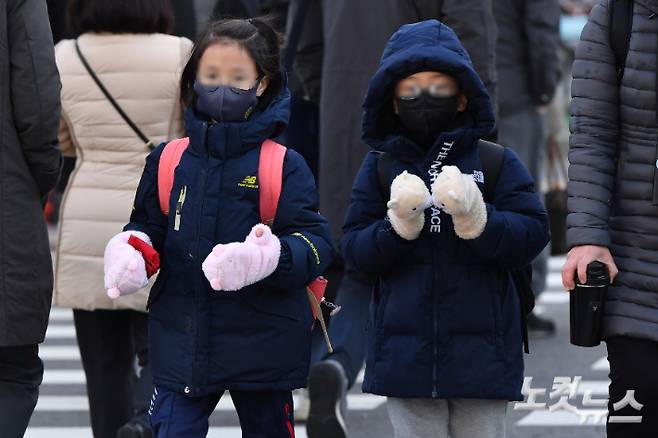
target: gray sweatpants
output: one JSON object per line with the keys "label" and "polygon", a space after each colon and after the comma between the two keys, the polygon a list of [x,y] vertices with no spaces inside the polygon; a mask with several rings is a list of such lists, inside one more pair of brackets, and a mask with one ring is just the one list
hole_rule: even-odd
{"label": "gray sweatpants", "polygon": [[505,421],[508,401],[504,400],[462,399],[405,399],[388,397],[387,406],[390,420],[393,426],[395,438],[505,438]]}

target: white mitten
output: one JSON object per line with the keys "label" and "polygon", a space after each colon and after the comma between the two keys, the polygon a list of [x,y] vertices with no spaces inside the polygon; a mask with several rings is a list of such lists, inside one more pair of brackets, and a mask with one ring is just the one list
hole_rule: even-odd
{"label": "white mitten", "polygon": [[266,225],[259,224],[254,226],[244,242],[237,242],[217,245],[202,264],[203,271],[211,286],[215,290],[236,291],[255,283],[271,275],[276,269],[278,265],[281,251],[281,245],[279,240]]}
{"label": "white mitten", "polygon": [[133,231],[127,231],[118,234],[109,241],[104,252],[104,283],[107,293],[110,298],[115,299],[120,296],[134,293],[143,288],[148,284],[145,262],[142,254],[127,242],[132,234],[152,246],[150,238],[145,233]]}
{"label": "white mitten", "polygon": [[481,235],[487,223],[487,213],[482,194],[472,176],[462,174],[456,166],[445,166],[432,185],[432,196],[434,205],[441,208],[452,216],[455,232],[461,239],[475,239]]}
{"label": "white mitten", "polygon": [[388,216],[394,229],[399,236],[407,240],[414,240],[418,238],[425,224],[425,210],[431,206],[431,196],[423,180],[417,176],[404,171],[393,180],[390,192],[391,200],[387,203],[388,211]]}

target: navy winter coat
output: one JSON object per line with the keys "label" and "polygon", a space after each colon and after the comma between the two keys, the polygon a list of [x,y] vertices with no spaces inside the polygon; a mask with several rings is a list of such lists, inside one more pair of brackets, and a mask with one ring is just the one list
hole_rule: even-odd
{"label": "navy winter coat", "polygon": [[[312,174],[299,154],[291,150],[286,153],[283,172],[283,187],[273,231],[281,240],[282,248],[280,263],[274,274],[261,282],[236,292],[213,291],[200,266],[215,245],[244,240],[254,225],[260,222],[258,179],[259,147],[265,139],[277,136],[288,121],[290,96],[287,88],[272,104],[243,123],[211,124],[198,118],[193,110],[188,109],[185,116],[185,126],[191,142],[175,172],[168,219],[160,211],[157,193],[157,168],[163,144],[150,154],[138,189],[131,221],[124,229],[142,231],[149,235],[162,258],[160,274],[150,293],[149,333],[150,337],[150,355],[155,385],[194,396],[201,396],[225,390],[289,390],[306,385],[309,362],[312,315],[304,286],[325,270],[332,258],[332,243],[328,223],[318,212],[318,195]],[[185,185],[186,189],[179,231],[174,230],[175,206]]]}
{"label": "navy winter coat", "polygon": [[[377,171],[378,152],[372,151],[365,159],[353,187],[352,200],[344,228],[343,251],[348,262],[361,271],[378,275],[368,327],[369,339],[364,391],[387,396],[415,398],[475,398],[521,400],[523,368],[520,303],[508,270],[529,264],[548,242],[547,218],[539,198],[534,192],[532,179],[516,155],[507,148],[492,204],[487,204],[488,221],[482,236],[472,240],[461,240],[455,233],[450,215],[435,208],[426,211],[426,225],[418,240],[406,241],[397,235],[386,218],[386,201],[379,187]],[[423,178],[429,187],[444,165],[455,165],[464,173],[473,174],[481,189],[483,178],[476,141],[490,132],[494,125],[493,111],[488,95],[467,54],[451,29],[435,20],[403,26],[389,41],[364,103],[364,139],[374,150],[388,152],[395,158],[390,180],[405,170]],[[400,134],[399,120],[393,111],[392,98],[394,86],[401,79],[418,71],[438,70],[455,77],[468,100],[468,109],[459,116],[458,128],[442,134],[427,152]]]}

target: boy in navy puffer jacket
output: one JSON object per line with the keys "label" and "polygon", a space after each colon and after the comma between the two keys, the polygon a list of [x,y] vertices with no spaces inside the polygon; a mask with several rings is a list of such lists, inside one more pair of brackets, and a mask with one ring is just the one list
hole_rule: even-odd
{"label": "boy in navy puffer jacket", "polygon": [[[374,149],[365,160],[355,181],[342,244],[344,256],[357,270],[378,276],[368,330],[369,341],[364,391],[389,397],[388,407],[397,437],[441,437],[496,438],[503,437],[507,400],[522,400],[523,367],[520,302],[509,272],[529,264],[549,241],[547,218],[527,170],[512,151],[506,148],[493,199],[486,204],[481,193],[485,178],[477,147],[479,139],[489,134],[495,124],[490,98],[453,30],[435,20],[403,26],[388,42],[379,68],[372,79],[364,106],[364,140]],[[381,189],[378,161],[382,151],[391,157],[390,195]]]}

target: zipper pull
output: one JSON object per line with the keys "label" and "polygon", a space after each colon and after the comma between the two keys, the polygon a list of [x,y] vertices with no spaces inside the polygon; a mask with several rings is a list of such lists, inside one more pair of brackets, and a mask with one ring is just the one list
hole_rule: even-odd
{"label": "zipper pull", "polygon": [[176,207],[175,217],[174,222],[174,231],[179,231],[182,213],[182,208],[184,204],[186,196],[186,191],[187,187],[183,186],[181,189]]}

